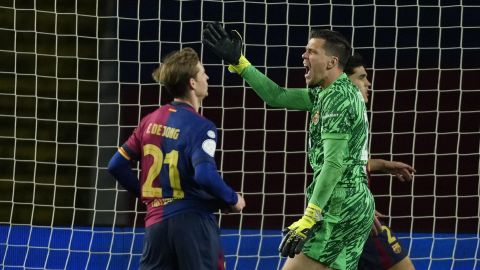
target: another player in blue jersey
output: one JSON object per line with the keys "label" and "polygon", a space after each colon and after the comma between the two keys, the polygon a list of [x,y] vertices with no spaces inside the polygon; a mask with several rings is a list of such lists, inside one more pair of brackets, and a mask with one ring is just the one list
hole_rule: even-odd
{"label": "another player in blue jersey", "polygon": [[[374,212],[376,213],[372,232],[368,238],[359,261],[359,270],[413,270],[414,267],[408,255],[408,251],[404,249],[389,227],[380,222],[378,218],[384,216],[378,212]],[[361,55],[355,52],[349,59],[344,71],[358,88],[363,97],[366,104],[368,101],[368,90],[371,85],[368,79]],[[395,161],[389,161],[381,159],[369,159],[368,164],[368,172],[380,171],[395,175],[401,181],[412,181],[412,173],[416,171],[407,164]]]}
{"label": "another player in blue jersey", "polygon": [[[217,170],[214,158],[217,139],[217,130],[215,125],[198,113],[201,102],[208,94],[208,78],[196,52],[189,47],[168,55],[158,69],[153,72],[154,79],[164,85],[174,98],[172,103],[161,107],[144,117],[127,141],[122,145],[112,158],[108,166],[109,171],[122,186],[139,197],[147,207],[145,222],[146,229],[143,252],[140,264],[141,270],[154,269],[224,269],[224,258],[221,246],[219,228],[213,213],[226,207],[233,212],[240,212],[245,205],[244,199],[224,182]],[[130,165],[131,160],[140,162],[141,172],[138,180]]]}

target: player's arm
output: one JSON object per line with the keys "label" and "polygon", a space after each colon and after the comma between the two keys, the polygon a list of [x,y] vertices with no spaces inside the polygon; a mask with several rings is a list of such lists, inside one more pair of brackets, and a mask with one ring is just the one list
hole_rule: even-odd
{"label": "player's arm", "polygon": [[228,70],[240,74],[261,98],[270,106],[309,111],[313,107],[307,88],[296,89],[294,88],[289,89],[281,87],[275,83],[255,68],[251,64],[241,53],[242,41],[241,37],[237,31],[233,31],[230,36],[219,23],[214,24],[208,24],[203,33],[203,44],[210,49],[214,53],[230,65]]}
{"label": "player's arm", "polygon": [[401,162],[395,161],[389,161],[382,159],[368,159],[368,168],[369,172],[382,171],[380,172],[388,173],[394,175],[401,181],[411,181],[413,176],[412,175],[417,171],[413,167],[407,164]]}
{"label": "player's arm", "polygon": [[110,160],[108,166],[108,170],[112,175],[120,184],[123,187],[128,191],[133,194],[137,197],[141,196],[140,188],[140,184],[137,177],[134,173],[131,167],[130,162],[130,158],[126,151],[121,146],[119,149],[113,156]]}
{"label": "player's arm", "polygon": [[[281,87],[270,79],[249,63],[249,65],[242,69],[238,68],[239,65],[231,67],[237,67],[235,70],[241,70],[241,73],[239,73],[252,88],[262,100],[264,100],[269,106],[276,107],[306,111],[310,111],[313,105],[310,99],[309,93],[307,88],[285,88]],[[241,59],[248,61],[242,54]]]}
{"label": "player's arm", "polygon": [[348,151],[348,134],[338,134],[328,133],[326,134],[322,134],[322,140],[324,140],[324,163],[320,172],[315,179],[315,186],[309,203],[316,205],[321,209],[323,209],[329,200],[334,188],[342,176],[345,169],[345,165],[344,160]]}
{"label": "player's arm", "polygon": [[191,134],[192,144],[191,151],[188,151],[194,170],[194,179],[204,190],[230,207],[230,210],[237,212],[241,211],[245,204],[245,200],[229,186],[224,181],[218,173],[214,157],[215,156],[217,132],[214,124],[209,121],[204,121],[204,124],[197,124],[196,135]]}
{"label": "player's arm", "polygon": [[310,200],[302,218],[291,225],[284,231],[287,233],[280,245],[279,250],[282,256],[288,256],[292,258],[301,251],[304,241],[306,240],[310,230],[314,224],[321,220],[321,213],[332,193],[334,188],[341,177],[345,168],[344,159],[346,155],[348,146],[348,135],[344,134],[321,134],[324,141],[324,155],[325,157],[321,172],[316,176],[314,190]]}
{"label": "player's arm", "polygon": [[215,165],[210,162],[201,162],[195,166],[195,180],[208,192],[217,198],[223,201],[228,205],[232,206],[236,205],[238,201],[238,197],[235,191],[225,183],[219,174]]}

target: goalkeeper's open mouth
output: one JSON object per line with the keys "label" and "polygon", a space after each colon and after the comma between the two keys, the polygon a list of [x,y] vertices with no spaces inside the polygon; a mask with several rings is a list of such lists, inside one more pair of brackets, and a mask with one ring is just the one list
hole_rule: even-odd
{"label": "goalkeeper's open mouth", "polygon": [[310,76],[310,67],[308,65],[304,64],[305,70],[305,76],[304,74],[305,78],[309,78]]}

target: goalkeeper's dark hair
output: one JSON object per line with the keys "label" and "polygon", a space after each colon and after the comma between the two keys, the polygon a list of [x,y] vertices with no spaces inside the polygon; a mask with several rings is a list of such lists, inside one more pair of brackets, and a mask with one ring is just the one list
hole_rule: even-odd
{"label": "goalkeeper's dark hair", "polygon": [[348,61],[348,59],[351,53],[351,48],[350,44],[342,34],[336,31],[328,29],[312,29],[310,33],[310,38],[320,38],[325,40],[326,42],[324,47],[326,52],[331,55],[338,57],[339,68],[344,68]]}
{"label": "goalkeeper's dark hair", "polygon": [[191,78],[195,78],[197,73],[199,72],[197,65],[200,60],[198,55],[191,47],[187,47],[178,51],[174,51],[165,56],[159,67],[153,71],[152,76],[154,80],[165,86],[168,92],[174,97],[185,97],[188,91],[189,81]]}
{"label": "goalkeeper's dark hair", "polygon": [[363,57],[357,52],[353,53],[354,54],[350,56],[348,61],[344,69],[344,72],[349,76],[353,74],[354,73],[354,69],[358,67],[364,66],[363,59]]}

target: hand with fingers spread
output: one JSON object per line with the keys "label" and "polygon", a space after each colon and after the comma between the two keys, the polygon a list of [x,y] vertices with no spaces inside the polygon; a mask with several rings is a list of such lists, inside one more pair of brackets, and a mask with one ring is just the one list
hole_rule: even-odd
{"label": "hand with fingers spread", "polygon": [[239,32],[235,30],[232,30],[229,35],[226,30],[218,23],[211,23],[206,26],[203,32],[203,44],[209,49],[216,55],[230,65],[228,68],[230,72],[235,73],[241,74],[243,70],[252,64],[242,55],[241,51],[243,43],[242,42],[242,38]]}
{"label": "hand with fingers spread", "polygon": [[218,23],[211,23],[206,25],[206,27],[203,32],[203,44],[208,48],[215,54],[229,64],[238,65],[241,54],[242,42],[242,38],[240,34],[236,30],[232,30],[229,35],[224,28]]}

